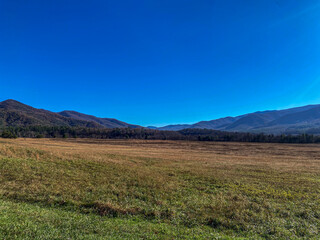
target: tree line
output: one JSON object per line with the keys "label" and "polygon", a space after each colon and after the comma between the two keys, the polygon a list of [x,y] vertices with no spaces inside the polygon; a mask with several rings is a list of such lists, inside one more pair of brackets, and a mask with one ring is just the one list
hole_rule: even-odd
{"label": "tree line", "polygon": [[246,133],[240,132],[229,132],[205,129],[186,129],[178,131],[163,131],[145,128],[118,128],[110,129],[106,128],[102,129],[79,127],[53,126],[28,126],[26,127],[8,127],[0,129],[0,137],[5,138],[15,138],[19,137],[26,138],[85,138],[108,139],[141,139],[164,140],[179,140],[202,141],[222,141],[245,142],[257,142],[280,143],[320,143],[320,135],[305,134],[289,135],[282,134],[282,135]]}

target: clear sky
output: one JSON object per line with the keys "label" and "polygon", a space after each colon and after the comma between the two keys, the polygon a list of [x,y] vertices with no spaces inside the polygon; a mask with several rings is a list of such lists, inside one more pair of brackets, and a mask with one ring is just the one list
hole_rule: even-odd
{"label": "clear sky", "polygon": [[174,123],[191,123],[203,120],[209,120],[230,115],[232,116],[260,110],[279,109],[302,105],[320,103],[320,1],[302,0],[122,0],[0,0],[0,101],[11,98],[38,108],[44,108],[52,111],[73,110],[102,117],[112,117],[134,124],[159,126]]}

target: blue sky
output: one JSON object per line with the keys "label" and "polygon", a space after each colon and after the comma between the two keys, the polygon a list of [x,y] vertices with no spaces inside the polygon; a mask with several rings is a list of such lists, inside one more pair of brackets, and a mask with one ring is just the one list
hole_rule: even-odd
{"label": "blue sky", "polygon": [[112,117],[135,124],[160,126],[173,123],[190,123],[227,116],[232,116],[260,110],[277,109],[320,103],[320,2],[308,0],[207,0],[112,0],[76,0],[0,0],[0,80],[1,88],[0,101],[11,98],[38,108],[44,108],[52,111],[73,110],[102,117]]}

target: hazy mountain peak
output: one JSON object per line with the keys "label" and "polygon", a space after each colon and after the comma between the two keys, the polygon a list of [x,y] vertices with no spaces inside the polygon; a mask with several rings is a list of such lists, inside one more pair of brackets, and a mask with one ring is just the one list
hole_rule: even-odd
{"label": "hazy mountain peak", "polygon": [[254,132],[275,133],[282,133],[288,130],[293,131],[299,131],[307,129],[316,128],[320,126],[320,105],[309,105],[305,106],[281,110],[273,110],[259,111],[234,117],[228,117],[207,121],[201,121],[197,123],[189,125],[187,124],[183,125],[179,124],[175,125],[169,125],[157,129],[161,130],[180,130],[184,128],[211,129],[215,130],[228,131]]}

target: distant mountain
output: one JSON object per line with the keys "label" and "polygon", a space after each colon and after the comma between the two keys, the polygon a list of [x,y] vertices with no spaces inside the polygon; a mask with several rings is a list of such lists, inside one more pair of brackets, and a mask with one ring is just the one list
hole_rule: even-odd
{"label": "distant mountain", "polygon": [[176,125],[170,125],[163,127],[156,128],[159,130],[177,131],[184,129],[190,128],[193,125],[185,124],[180,124]]}
{"label": "distant mountain", "polygon": [[145,128],[152,129],[157,129],[157,127],[155,126],[149,126]]}
{"label": "distant mountain", "polygon": [[238,117],[224,117],[226,118],[221,118],[216,120],[208,121],[202,121],[192,125],[192,128],[200,128],[215,129],[220,130],[218,129],[223,129],[231,124],[232,124],[238,120],[240,118]]}
{"label": "distant mountain", "polygon": [[227,117],[209,121],[202,121],[194,124],[170,125],[158,128],[160,130],[180,130],[184,128],[210,129],[234,132],[249,132],[260,133],[260,132],[277,134],[282,133],[300,133],[309,129],[320,128],[320,105],[309,105],[306,106],[281,110],[274,110],[251,113],[235,117]]}
{"label": "distant mountain", "polygon": [[[163,127],[149,127],[152,129],[178,131],[184,129],[207,129],[234,132],[269,133],[277,134],[286,133],[294,134],[297,133],[315,133],[319,134],[320,130],[320,105],[310,105],[306,106],[281,110],[261,111],[233,117],[228,117],[207,121],[203,121],[193,124],[186,124],[170,125]],[[37,109],[14,100],[9,99],[0,103],[0,127],[17,126],[32,126],[36,125],[43,126],[57,126],[103,128],[140,128],[140,126],[126,123],[112,118],[101,118],[73,111],[64,111],[57,113],[42,109]]]}
{"label": "distant mountain", "polygon": [[74,119],[86,121],[94,122],[107,128],[138,128],[141,126],[129,124],[112,118],[100,118],[90,115],[88,115],[74,111],[63,111],[58,113],[59,114],[62,116]]}
{"label": "distant mountain", "polygon": [[69,111],[65,111],[58,114],[50,111],[41,109],[37,109],[14,100],[10,99],[0,103],[0,127],[17,126],[32,126],[36,125],[47,126],[71,126],[96,128],[115,127],[137,127],[136,125],[132,125],[119,121],[115,119],[109,119],[110,123],[111,124],[107,124],[107,119],[102,119],[99,122],[99,118],[79,113]]}

